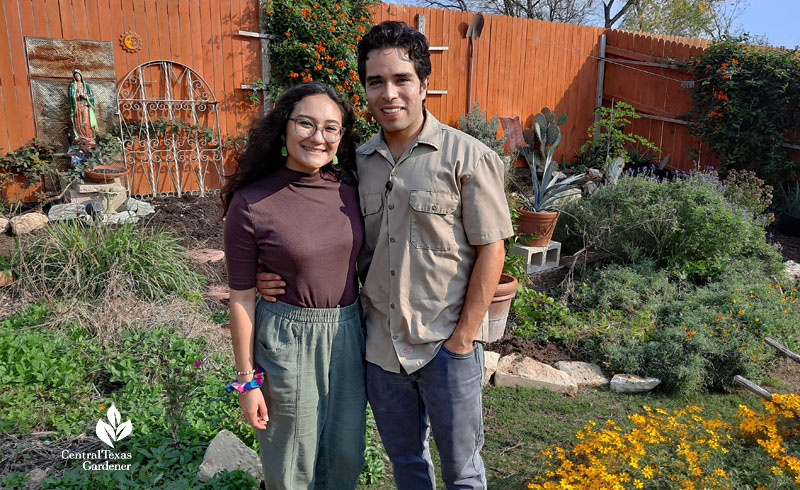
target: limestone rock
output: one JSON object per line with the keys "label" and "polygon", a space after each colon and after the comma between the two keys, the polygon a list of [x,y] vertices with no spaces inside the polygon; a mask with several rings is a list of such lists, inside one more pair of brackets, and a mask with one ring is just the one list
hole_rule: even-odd
{"label": "limestone rock", "polygon": [[96,193],[107,191],[116,191],[125,194],[125,187],[120,183],[119,179],[114,179],[114,181],[107,183],[83,183],[77,182],[72,186],[76,191],[83,194]]}
{"label": "limestone rock", "polygon": [[594,168],[590,168],[587,172],[587,176],[592,180],[602,180],[603,176],[602,172],[599,170]]}
{"label": "limestone rock", "polygon": [[204,248],[202,249],[198,249],[190,250],[186,251],[186,255],[192,260],[198,263],[216,262],[224,258],[224,251],[214,249]]}
{"label": "limestone rock", "polygon": [[516,353],[501,358],[498,363],[498,367],[495,373],[495,385],[513,387],[517,386],[546,389],[558,392],[572,394],[577,393],[577,385],[565,372]]}
{"label": "limestone rock", "polygon": [[135,213],[128,211],[124,211],[113,214],[104,216],[104,222],[107,224],[120,224],[129,222],[133,223],[137,222],[139,218]]}
{"label": "limestone rock", "polygon": [[[791,260],[787,260],[784,264],[786,268],[786,272],[790,279],[792,279],[796,284],[800,284],[800,264],[797,263]],[[2,227],[2,223],[0,223],[0,228]]]}
{"label": "limestone rock", "polygon": [[0,233],[4,233],[8,227],[9,223],[9,220],[5,218],[1,217],[0,218]]}
{"label": "limestone rock", "polygon": [[626,374],[615,374],[610,383],[610,389],[615,392],[622,393],[638,393],[647,392],[655,388],[662,381],[657,378],[643,378],[638,376]]}
{"label": "limestone rock", "polygon": [[206,295],[213,298],[220,300],[225,300],[229,299],[230,295],[229,289],[226,284],[214,284],[210,285],[206,291]]}
{"label": "limestone rock", "polygon": [[592,194],[596,191],[598,187],[596,183],[592,181],[589,181],[582,186],[582,190],[588,195]]}
{"label": "limestone rock", "polygon": [[43,228],[48,222],[48,217],[39,212],[33,212],[22,215],[13,217],[10,221],[12,234],[19,235],[32,232],[37,229]]}
{"label": "limestone rock", "polygon": [[141,217],[146,216],[155,212],[154,206],[147,202],[139,200],[132,198],[127,198],[117,209],[117,211],[128,211],[133,212],[137,216]]}
{"label": "limestone rock", "polygon": [[198,479],[203,482],[208,482],[217,472],[224,471],[242,470],[249,473],[258,481],[263,479],[262,467],[257,453],[246,445],[231,432],[227,430],[221,430],[212,440],[199,467]]}
{"label": "limestone rock", "polygon": [[588,387],[604,386],[610,382],[603,374],[599,366],[590,363],[575,361],[559,361],[554,364],[556,368],[567,373],[579,388]]}
{"label": "limestone rock", "polygon": [[50,468],[47,469],[35,468],[28,473],[28,478],[24,488],[33,489],[40,488],[42,482],[48,475]]}
{"label": "limestone rock", "polygon": [[87,215],[86,207],[84,204],[74,203],[68,203],[64,204],[57,204],[52,206],[49,211],[47,216],[50,221],[69,220],[75,219]]}
{"label": "limestone rock", "polygon": [[489,351],[485,351],[484,354],[485,368],[485,372],[483,384],[485,386],[489,384],[490,380],[497,370],[498,364],[500,358],[500,354],[495,352]]}

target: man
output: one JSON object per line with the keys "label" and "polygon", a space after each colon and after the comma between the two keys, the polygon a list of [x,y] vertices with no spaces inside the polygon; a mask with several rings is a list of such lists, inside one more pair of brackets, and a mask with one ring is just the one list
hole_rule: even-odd
{"label": "man", "polygon": [[[423,107],[431,68],[427,39],[405,23],[387,21],[372,28],[358,44],[358,68],[370,111],[382,130],[357,151],[360,202],[365,221],[365,249],[358,260],[363,282],[361,298],[367,325],[367,393],[384,446],[393,464],[397,488],[413,490],[436,487],[427,439],[431,428],[441,458],[442,476],[448,488],[486,488],[485,469],[479,452],[483,444],[481,393],[483,374],[483,344],[487,336],[487,310],[499,280],[504,260],[503,239],[513,233],[503,189],[503,164],[495,153],[472,137],[440,123]],[[260,280],[261,293],[272,294],[277,283]]]}

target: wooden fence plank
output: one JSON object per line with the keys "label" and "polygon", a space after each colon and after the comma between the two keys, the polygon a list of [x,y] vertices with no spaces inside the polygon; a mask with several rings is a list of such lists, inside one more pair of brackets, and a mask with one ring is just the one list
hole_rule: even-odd
{"label": "wooden fence plank", "polygon": [[88,30],[86,39],[94,40],[98,40],[102,39],[101,32],[100,12],[101,8],[99,0],[85,0],[84,4],[86,19]]}
{"label": "wooden fence plank", "polygon": [[174,46],[172,36],[170,30],[170,21],[168,9],[168,2],[161,1],[156,3],[157,28],[158,38],[158,47],[159,57],[156,59],[169,60],[175,59],[173,53],[180,50],[180,46]]}
{"label": "wooden fence plank", "polygon": [[87,10],[87,7],[84,0],[72,0],[71,4],[72,18],[74,22],[74,35],[75,39],[86,40],[90,39],[89,34]]}
{"label": "wooden fence plank", "polygon": [[47,12],[46,3],[42,0],[30,0],[31,8],[31,13],[34,23],[34,30],[33,34],[28,34],[26,31],[26,36],[32,35],[38,37],[49,37],[47,22]]}
{"label": "wooden fence plank", "polygon": [[18,0],[17,2],[19,10],[20,19],[22,34],[24,36],[36,36],[36,28],[31,0]]}
{"label": "wooden fence plank", "polygon": [[[15,149],[24,143],[19,121],[21,116],[14,78],[12,57],[11,53],[13,49],[12,41],[5,26],[0,25],[0,87],[7,124],[6,123],[8,138],[6,144],[0,143],[5,152]],[[15,12],[9,12],[4,1],[0,5],[0,18],[4,17],[19,23],[18,17]],[[24,76],[21,72],[20,76]]]}
{"label": "wooden fence plank", "polygon": [[60,17],[61,13],[60,9],[59,0],[45,0],[47,24],[47,37],[56,38],[62,38],[63,36]]}
{"label": "wooden fence plank", "polygon": [[7,6],[6,12],[7,16],[8,40],[10,45],[12,65],[14,74],[13,79],[16,95],[16,103],[18,110],[18,118],[9,120],[9,124],[18,125],[20,129],[21,143],[25,143],[34,138],[36,133],[33,117],[32,104],[25,46],[22,30],[22,24],[19,11],[15,9],[10,12]]}
{"label": "wooden fence plank", "polygon": [[[119,36],[122,32],[120,30],[117,34],[116,39],[112,36],[113,28],[112,16],[110,6],[110,0],[97,0],[97,8],[99,27],[99,35],[98,39],[104,41],[110,41],[114,44],[119,45]],[[115,66],[116,64],[116,54],[115,56]]]}

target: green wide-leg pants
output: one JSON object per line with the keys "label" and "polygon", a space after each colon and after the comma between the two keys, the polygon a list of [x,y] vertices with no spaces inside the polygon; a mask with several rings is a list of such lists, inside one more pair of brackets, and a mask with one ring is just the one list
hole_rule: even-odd
{"label": "green wide-leg pants", "polygon": [[256,310],[255,361],[266,373],[262,389],[267,405],[269,418],[266,430],[256,430],[267,490],[334,489],[351,490],[357,487],[359,475],[364,465],[366,392],[365,387],[365,344],[359,300],[350,306],[333,308],[303,308],[280,302],[271,303],[263,300],[258,302]]}

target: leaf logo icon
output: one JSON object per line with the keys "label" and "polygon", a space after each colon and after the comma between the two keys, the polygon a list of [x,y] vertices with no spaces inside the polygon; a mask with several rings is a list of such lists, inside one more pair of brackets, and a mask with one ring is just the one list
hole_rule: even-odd
{"label": "leaf logo icon", "polygon": [[108,410],[107,415],[108,423],[102,419],[98,420],[96,427],[96,434],[100,440],[112,448],[114,448],[114,442],[121,440],[128,436],[132,431],[132,425],[130,420],[120,424],[121,416],[120,412],[116,408],[113,402],[111,406]]}

